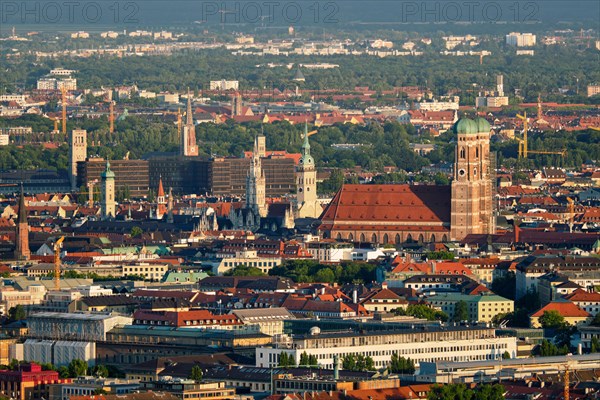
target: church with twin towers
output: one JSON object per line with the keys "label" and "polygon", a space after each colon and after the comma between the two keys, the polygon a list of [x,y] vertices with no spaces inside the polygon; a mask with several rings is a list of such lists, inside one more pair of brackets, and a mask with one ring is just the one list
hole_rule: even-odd
{"label": "church with twin towers", "polygon": [[[211,170],[213,174],[208,180],[214,185],[203,193],[215,195],[217,178],[223,180],[220,194],[225,195],[240,195],[244,198],[243,207],[230,207],[227,225],[221,228],[277,232],[294,228],[296,219],[319,219],[318,233],[324,238],[375,244],[392,244],[460,241],[469,235],[489,235],[495,233],[493,165],[490,153],[490,124],[483,118],[460,118],[452,128],[455,139],[455,152],[451,185],[411,185],[407,184],[359,185],[344,184],[324,208],[317,194],[317,178],[316,161],[312,155],[307,124],[304,125],[301,154],[296,163],[291,159],[269,157],[266,147],[266,137],[261,133],[255,137],[252,151],[244,158],[214,157],[207,160],[200,157],[193,116],[192,97],[188,91],[186,123],[181,132],[180,152],[178,156],[147,161],[155,175],[171,189],[172,183],[183,182],[189,185]],[[100,177],[103,194],[102,216],[106,218],[114,217],[116,210],[114,196],[120,176],[107,162]],[[77,190],[77,165],[86,161],[87,148],[86,131],[73,129],[70,138],[71,179],[73,190]],[[273,181],[285,168],[289,168],[286,176],[275,185]],[[202,193],[202,191],[173,188],[174,193]],[[296,195],[293,201],[280,199],[295,191]],[[284,187],[283,191],[273,194],[275,186]],[[114,164],[127,162],[117,159]]]}

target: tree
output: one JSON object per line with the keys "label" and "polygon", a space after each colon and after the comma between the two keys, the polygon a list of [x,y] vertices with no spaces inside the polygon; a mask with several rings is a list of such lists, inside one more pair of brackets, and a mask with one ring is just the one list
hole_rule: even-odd
{"label": "tree", "polygon": [[466,385],[461,383],[462,384],[434,385],[432,386],[427,398],[429,400],[503,400],[505,391],[503,386],[499,384],[479,384],[473,389],[469,389]]}
{"label": "tree", "polygon": [[200,366],[198,365],[194,365],[191,370],[189,378],[197,382],[201,382],[203,378],[203,372]]}
{"label": "tree", "polygon": [[590,345],[590,351],[591,353],[595,353],[600,352],[600,341],[596,336],[592,337]]}
{"label": "tree", "polygon": [[391,357],[390,365],[389,370],[394,373],[409,374],[414,374],[415,370],[415,365],[413,361],[409,358],[405,358],[401,356],[399,357],[397,353],[393,353]]}
{"label": "tree", "polygon": [[555,310],[548,311],[544,311],[543,315],[539,317],[539,323],[543,328],[558,329],[565,327],[566,323],[563,316],[559,312]]}
{"label": "tree", "polygon": [[365,356],[361,354],[356,355],[352,354],[349,354],[342,359],[342,368],[346,370],[355,371],[371,371],[375,370],[374,363],[373,359],[369,356]]}
{"label": "tree", "polygon": [[12,321],[18,321],[23,320],[27,318],[27,315],[25,309],[22,305],[19,304],[9,309],[9,319]]}
{"label": "tree", "polygon": [[293,356],[292,355],[285,352],[281,352],[279,359],[279,363],[278,366],[284,368],[291,367],[295,367],[295,361]]}
{"label": "tree", "polygon": [[143,230],[139,227],[138,226],[134,226],[133,228],[132,226],[131,232],[130,234],[132,238],[135,238],[140,236],[143,234]]}
{"label": "tree", "polygon": [[569,349],[565,346],[558,348],[556,345],[545,339],[535,348],[534,353],[543,357],[550,356],[565,355],[569,353]]}
{"label": "tree", "polygon": [[316,356],[314,355],[309,355],[305,352],[304,351],[301,355],[299,365],[300,366],[307,367],[305,366],[313,367],[318,366],[318,360]]}
{"label": "tree", "polygon": [[103,365],[96,365],[92,370],[92,374],[97,377],[102,377],[104,378],[109,376],[109,371],[107,367]]}
{"label": "tree", "polygon": [[87,362],[83,360],[79,359],[73,359],[68,366],[68,370],[70,377],[75,378],[75,377],[84,376],[87,374],[88,366]]}
{"label": "tree", "polygon": [[593,326],[600,326],[600,313],[597,313],[593,319],[590,324]]}
{"label": "tree", "polygon": [[454,313],[452,320],[456,322],[464,321],[469,319],[469,317],[468,306],[466,302],[462,300],[460,300],[455,304]]}
{"label": "tree", "polygon": [[510,353],[507,351],[505,351],[502,355],[502,359],[510,359],[511,357],[510,358]]}
{"label": "tree", "polygon": [[417,304],[413,305],[409,305],[406,309],[402,308],[397,308],[391,311],[396,315],[403,315],[412,316],[416,318],[425,319],[429,321],[434,321],[436,320],[444,322],[448,320],[448,315],[443,312],[439,310],[435,310],[427,305],[421,304]]}
{"label": "tree", "polygon": [[70,377],[70,375],[68,367],[64,366],[62,366],[58,368],[59,377],[62,379],[65,379]]}

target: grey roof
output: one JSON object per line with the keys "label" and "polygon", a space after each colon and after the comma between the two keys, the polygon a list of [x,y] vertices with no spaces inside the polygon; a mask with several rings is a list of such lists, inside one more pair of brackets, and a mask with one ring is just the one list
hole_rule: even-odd
{"label": "grey roof", "polygon": [[277,320],[281,320],[296,319],[286,308],[280,307],[275,307],[273,308],[262,308],[234,310],[231,312],[244,322],[257,322]]}
{"label": "grey roof", "polygon": [[[502,360],[502,367],[505,368],[513,366],[516,367],[527,365],[534,365],[539,363],[550,364],[558,364],[563,367],[566,363],[577,362],[598,361],[598,354],[584,354],[582,355],[574,355],[560,356],[544,357],[522,358]],[[426,362],[422,362],[421,364],[435,364],[436,369],[451,370],[458,370],[462,368],[487,368],[498,367],[499,363],[498,360],[482,360],[480,361],[459,362],[453,361],[439,361],[430,363]]]}

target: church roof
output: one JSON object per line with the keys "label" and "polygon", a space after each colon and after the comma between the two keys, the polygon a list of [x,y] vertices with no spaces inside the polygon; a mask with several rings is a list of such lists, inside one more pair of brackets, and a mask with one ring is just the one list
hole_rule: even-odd
{"label": "church roof", "polygon": [[421,223],[450,223],[450,208],[451,195],[450,186],[432,185],[386,184],[378,185],[362,185],[350,184],[343,186],[334,197],[321,216],[322,224],[344,222],[354,222],[359,223],[388,222],[390,226],[400,222],[417,224]]}
{"label": "church roof", "polygon": [[452,129],[455,134],[474,134],[478,133],[478,124],[473,120],[465,117],[461,117],[453,126]]}

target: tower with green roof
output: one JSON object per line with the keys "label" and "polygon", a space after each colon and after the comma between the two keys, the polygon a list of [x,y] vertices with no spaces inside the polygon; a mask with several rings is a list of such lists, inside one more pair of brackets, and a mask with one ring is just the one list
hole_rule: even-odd
{"label": "tower with green roof", "polygon": [[464,239],[468,234],[494,234],[495,230],[492,193],[493,183],[491,178],[489,145],[491,126],[485,119],[480,117],[473,119],[462,117],[453,126],[453,132],[456,136],[455,158],[451,193],[451,239],[456,241]]}
{"label": "tower with green roof", "polygon": [[297,214],[298,218],[318,218],[321,213],[321,208],[318,203],[317,194],[315,161],[310,152],[309,134],[307,124],[305,123],[303,142],[301,153],[302,155],[297,166],[296,171],[297,201]]}
{"label": "tower with green roof", "polygon": [[115,176],[114,172],[110,168],[110,163],[107,159],[105,170],[101,174],[101,181],[103,198],[101,204],[101,214],[102,218],[114,218],[116,215],[115,188]]}

